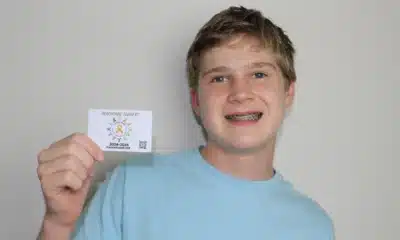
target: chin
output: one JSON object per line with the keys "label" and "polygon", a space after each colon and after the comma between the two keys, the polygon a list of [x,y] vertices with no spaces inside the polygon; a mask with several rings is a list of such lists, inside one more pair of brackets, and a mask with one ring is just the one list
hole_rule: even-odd
{"label": "chin", "polygon": [[266,141],[235,141],[237,142],[232,142],[231,144],[234,148],[241,149],[257,149],[261,147],[266,145]]}
{"label": "chin", "polygon": [[234,138],[229,138],[225,140],[223,145],[227,146],[226,147],[226,148],[233,152],[239,152],[243,153],[250,152],[254,152],[262,150],[267,148],[268,144],[268,138],[258,138],[252,137],[248,136],[250,137],[240,137],[238,138],[234,141],[231,140]]}

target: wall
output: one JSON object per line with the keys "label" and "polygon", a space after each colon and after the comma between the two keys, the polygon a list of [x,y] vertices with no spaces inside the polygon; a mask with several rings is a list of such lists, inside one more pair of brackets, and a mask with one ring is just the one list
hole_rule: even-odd
{"label": "wall", "polygon": [[[391,239],[397,236],[400,194],[396,184],[400,179],[395,173],[400,167],[395,136],[399,136],[399,83],[398,78],[400,27],[399,4],[396,0],[284,1],[245,1],[219,0],[209,4],[204,1],[171,0],[167,1],[5,1],[0,4],[0,93],[1,125],[0,146],[2,157],[0,163],[0,233],[1,239],[34,239],[40,225],[44,208],[36,172],[36,154],[50,143],[76,131],[85,132],[87,128],[87,109],[92,108],[119,108],[152,110],[154,115],[155,152],[175,151],[195,146],[203,141],[190,112],[184,72],[185,53],[196,31],[211,15],[230,4],[240,3],[250,7],[258,7],[289,33],[298,49],[297,66],[299,84],[294,110],[283,129],[283,137],[279,143],[276,161],[278,169],[299,189],[317,200],[331,215],[335,222],[337,239],[362,240]],[[112,167],[127,154],[107,154],[107,164],[99,167],[99,173]]]}

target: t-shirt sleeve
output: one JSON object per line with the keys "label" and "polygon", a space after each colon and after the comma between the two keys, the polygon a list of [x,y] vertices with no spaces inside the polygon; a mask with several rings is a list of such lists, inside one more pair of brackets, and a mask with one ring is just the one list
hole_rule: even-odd
{"label": "t-shirt sleeve", "polygon": [[76,240],[101,240],[105,239],[110,240],[118,240],[122,239],[123,203],[124,197],[125,175],[125,168],[123,164],[115,168],[102,184],[101,183],[90,201],[84,209],[80,217],[77,222],[74,232],[71,239]]}
{"label": "t-shirt sleeve", "polygon": [[332,220],[328,215],[324,215],[326,216],[319,221],[314,223],[314,229],[310,235],[307,239],[314,240],[334,240],[336,239],[335,234],[335,228]]}

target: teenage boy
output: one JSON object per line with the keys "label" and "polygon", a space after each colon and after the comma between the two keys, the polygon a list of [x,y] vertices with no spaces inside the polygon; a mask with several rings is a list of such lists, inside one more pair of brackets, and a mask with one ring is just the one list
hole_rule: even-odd
{"label": "teenage boy", "polygon": [[40,235],[40,239],[137,240],[189,240],[219,239],[330,240],[334,239],[333,225],[331,219],[317,203],[294,189],[273,166],[278,131],[294,100],[296,76],[294,64],[295,51],[291,41],[283,30],[256,10],[242,7],[230,7],[213,16],[198,32],[187,54],[187,71],[192,107],[206,135],[206,144],[198,148],[166,155],[151,155],[146,164],[139,164],[137,159],[128,160],[116,167],[108,180],[99,188],[87,207],[83,207],[92,177],[93,165],[103,160],[103,152],[90,138],[83,134],[74,134],[54,143],[40,153],[38,171],[47,207]]}

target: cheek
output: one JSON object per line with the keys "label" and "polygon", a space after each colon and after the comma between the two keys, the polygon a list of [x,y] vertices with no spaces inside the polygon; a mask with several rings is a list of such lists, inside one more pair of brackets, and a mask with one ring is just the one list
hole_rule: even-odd
{"label": "cheek", "polygon": [[199,105],[200,113],[202,117],[206,122],[207,120],[208,119],[213,119],[220,113],[223,106],[222,98],[221,95],[220,95],[215,92],[202,92],[200,93],[199,94]]}
{"label": "cheek", "polygon": [[285,104],[285,95],[284,91],[277,88],[270,88],[260,87],[256,89],[254,89],[254,91],[260,98],[268,108],[274,111],[274,112],[281,108],[283,108]]}
{"label": "cheek", "polygon": [[201,106],[201,104],[205,105],[204,104],[208,106],[209,105],[214,105],[211,103],[217,103],[221,98],[223,94],[221,93],[224,93],[220,90],[216,89],[204,89],[200,91],[199,92],[199,101]]}
{"label": "cheek", "polygon": [[270,77],[272,78],[260,79],[258,82],[256,79],[254,83],[253,81],[253,89],[256,89],[262,91],[277,91],[281,88],[283,88],[280,83],[280,82],[279,78],[274,77]]}

